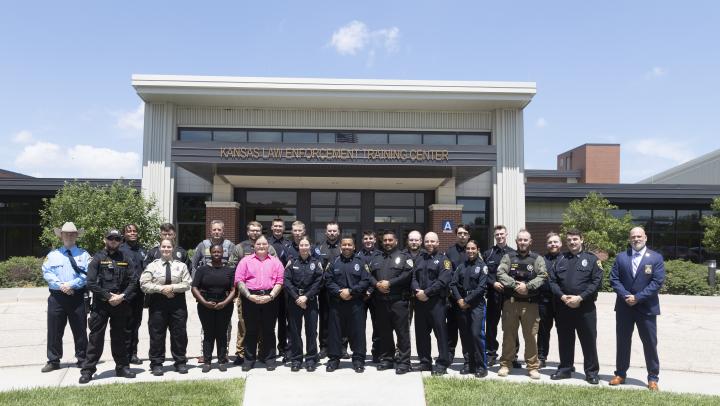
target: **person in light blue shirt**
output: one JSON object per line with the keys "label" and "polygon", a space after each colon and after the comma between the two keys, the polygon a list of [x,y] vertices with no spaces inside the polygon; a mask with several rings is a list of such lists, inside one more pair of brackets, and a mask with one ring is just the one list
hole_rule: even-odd
{"label": "person in light blue shirt", "polygon": [[42,368],[42,372],[49,372],[60,368],[60,363],[63,353],[62,340],[66,324],[69,322],[73,335],[78,368],[85,359],[88,341],[87,336],[87,322],[84,301],[86,289],[86,270],[91,258],[89,254],[84,249],[77,247],[76,242],[83,230],[78,230],[73,222],[66,222],[62,227],[54,230],[56,235],[62,239],[63,246],[51,251],[46,258],[42,266],[43,276],[49,285],[50,295],[48,299],[47,364]]}

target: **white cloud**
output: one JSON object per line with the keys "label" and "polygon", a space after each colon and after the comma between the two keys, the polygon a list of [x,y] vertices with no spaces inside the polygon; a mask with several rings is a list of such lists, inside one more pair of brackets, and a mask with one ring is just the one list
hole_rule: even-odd
{"label": "white cloud", "polygon": [[141,102],[135,110],[127,112],[120,113],[116,124],[118,128],[125,130],[142,131],[144,124],[144,104]]}
{"label": "white cloud", "polygon": [[663,160],[668,160],[675,164],[681,164],[694,158],[696,154],[688,148],[687,143],[673,140],[648,138],[631,141],[627,143],[628,150],[634,154],[638,154],[647,157],[655,158]]}
{"label": "white cloud", "polygon": [[547,122],[543,117],[541,117],[537,119],[535,125],[538,128],[542,128],[546,127],[548,123]]}
{"label": "white cloud", "polygon": [[662,67],[656,66],[657,67],[653,67],[650,71],[646,72],[645,77],[647,79],[654,79],[666,76],[668,74],[668,70],[667,69]]}
{"label": "white cloud", "polygon": [[13,135],[12,139],[14,143],[22,144],[26,144],[32,142],[33,140],[33,136],[31,132],[27,130],[22,130],[17,133]]}
{"label": "white cloud", "polygon": [[106,148],[100,148],[87,145],[78,145],[70,147],[63,147],[53,143],[39,141],[27,146],[16,156],[15,162],[16,168],[39,177],[114,178],[122,177],[129,178],[139,178],[141,171],[140,156],[134,152],[121,152]]}
{"label": "white cloud", "polygon": [[354,20],[349,23],[341,27],[333,33],[329,44],[341,55],[356,55],[366,49],[374,57],[375,49],[383,49],[389,53],[397,51],[399,47],[399,41],[400,31],[398,27],[391,27],[374,30],[370,30],[363,21]]}

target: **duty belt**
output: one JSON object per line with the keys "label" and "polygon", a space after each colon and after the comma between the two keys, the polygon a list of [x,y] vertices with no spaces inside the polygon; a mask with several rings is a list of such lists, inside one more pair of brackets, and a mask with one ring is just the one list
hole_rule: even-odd
{"label": "duty belt", "polygon": [[271,289],[267,289],[265,290],[250,290],[248,291],[252,294],[259,295],[270,295],[270,294],[272,290]]}
{"label": "duty belt", "polygon": [[537,303],[539,300],[539,298],[535,296],[531,297],[527,297],[523,298],[511,296],[506,300],[508,300],[512,303],[516,302],[520,302]]}

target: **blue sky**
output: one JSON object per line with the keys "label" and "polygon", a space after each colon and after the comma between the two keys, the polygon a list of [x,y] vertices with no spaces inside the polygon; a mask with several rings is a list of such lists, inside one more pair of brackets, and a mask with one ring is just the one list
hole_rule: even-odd
{"label": "blue sky", "polygon": [[719,103],[716,99],[720,86],[720,2],[607,1],[600,2],[368,1],[351,3],[338,1],[270,2],[97,1],[45,2],[29,1],[6,3],[0,16],[0,116],[0,168],[46,177],[140,177],[142,149],[142,109],[129,79],[133,73],[213,75],[406,79],[535,81],[539,91],[525,111],[526,168],[554,168],[556,154],[585,143],[621,143],[621,181],[631,183],[720,147]]}

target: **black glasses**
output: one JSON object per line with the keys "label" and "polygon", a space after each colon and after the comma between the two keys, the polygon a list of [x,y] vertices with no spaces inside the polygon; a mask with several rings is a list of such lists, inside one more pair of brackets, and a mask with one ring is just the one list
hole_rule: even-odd
{"label": "black glasses", "polygon": [[118,241],[118,242],[122,240],[122,238],[118,236],[110,236],[105,238],[110,241]]}

